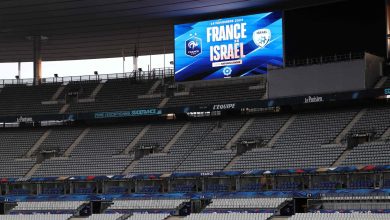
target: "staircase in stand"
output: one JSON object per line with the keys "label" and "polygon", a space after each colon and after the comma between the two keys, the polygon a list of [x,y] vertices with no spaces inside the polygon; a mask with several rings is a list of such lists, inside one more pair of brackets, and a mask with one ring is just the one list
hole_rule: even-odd
{"label": "staircase in stand", "polygon": [[241,155],[238,155],[232,158],[232,159],[224,169],[223,171],[227,171],[231,170],[232,167],[236,164],[239,159],[240,159]]}
{"label": "staircase in stand", "polygon": [[65,152],[64,155],[64,157],[69,157],[69,156],[76,147],[88,133],[90,130],[90,128],[86,128],[79,136],[69,147]]}
{"label": "staircase in stand", "polygon": [[165,152],[169,152],[170,148],[174,145],[181,136],[187,129],[190,125],[192,123],[188,122],[175,134],[175,135],[170,141],[163,149],[162,152],[167,153]]}
{"label": "staircase in stand", "polygon": [[271,139],[268,143],[267,146],[268,147],[272,147],[276,142],[279,138],[288,128],[295,120],[297,116],[296,115],[292,115],[279,130]]}
{"label": "staircase in stand", "polygon": [[95,98],[99,92],[100,92],[104,85],[104,82],[100,82],[102,83],[99,83],[95,89],[94,89],[90,95],[90,98]]}
{"label": "staircase in stand", "polygon": [[335,143],[341,143],[341,142],[345,137],[352,129],[355,124],[363,117],[367,110],[368,109],[363,109],[359,112],[358,112],[352,120],[335,139]]}
{"label": "staircase in stand", "polygon": [[253,123],[254,119],[255,118],[251,118],[247,120],[245,124],[243,124],[243,125],[240,129],[226,145],[225,149],[231,149],[232,147],[240,138],[250,126]]}
{"label": "staircase in stand", "polygon": [[123,171],[122,175],[126,175],[130,173],[130,171],[134,169],[139,163],[139,160],[135,160],[131,162],[129,166],[124,170],[126,171]]}
{"label": "staircase in stand", "polygon": [[46,139],[50,134],[53,131],[50,129],[46,131],[38,140],[33,146],[26,154],[25,156],[26,158],[30,158],[34,152],[38,150],[41,145]]}
{"label": "staircase in stand", "polygon": [[133,150],[136,145],[151,127],[151,125],[148,125],[144,127],[140,132],[132,141],[126,148],[126,149],[121,153],[126,155],[129,154],[129,152]]}
{"label": "staircase in stand", "polygon": [[42,164],[40,163],[36,163],[27,173],[27,174],[23,177],[27,179],[28,178],[32,177],[35,172],[40,168]]}
{"label": "staircase in stand", "polygon": [[335,167],[340,166],[343,161],[345,160],[352,150],[353,149],[346,149],[339,157],[332,165],[331,167]]}

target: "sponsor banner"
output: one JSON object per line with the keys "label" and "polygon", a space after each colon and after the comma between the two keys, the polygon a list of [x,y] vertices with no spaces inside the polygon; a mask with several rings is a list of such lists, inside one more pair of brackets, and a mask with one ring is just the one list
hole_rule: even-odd
{"label": "sponsor banner", "polygon": [[237,104],[233,103],[231,104],[226,104],[214,105],[212,109],[213,110],[222,110],[235,109],[236,105]]}
{"label": "sponsor banner", "polygon": [[258,108],[279,107],[277,106],[312,104],[322,104],[332,102],[339,102],[355,100],[372,99],[384,99],[390,97],[390,88],[381,88],[377,89],[373,89],[329,94],[312,95],[306,96],[279,98],[279,99],[243,101],[234,103],[216,103],[212,105],[204,105],[184,106],[159,109],[155,108],[108,112],[90,112],[74,114],[58,114],[11,116],[0,116],[0,123],[14,123],[21,122],[26,123],[48,121],[65,121],[88,120],[131,117],[156,116],[172,113],[180,114],[194,112],[220,111],[236,109]]}
{"label": "sponsor banner", "polygon": [[304,102],[305,104],[310,103],[320,103],[325,101],[323,97],[319,96],[307,96],[309,97],[305,98]]}
{"label": "sponsor banner", "polygon": [[179,82],[194,80],[205,80],[258,75],[267,73],[267,65],[279,66],[283,66],[283,31],[282,12],[279,11],[243,16],[196,22],[184,24],[174,25],[175,39],[175,80]]}
{"label": "sponsor banner", "polygon": [[121,111],[111,112],[100,112],[94,113],[94,118],[97,119],[116,118],[134,117],[143,116],[157,116],[162,114],[162,110],[160,109],[142,109],[138,110]]}

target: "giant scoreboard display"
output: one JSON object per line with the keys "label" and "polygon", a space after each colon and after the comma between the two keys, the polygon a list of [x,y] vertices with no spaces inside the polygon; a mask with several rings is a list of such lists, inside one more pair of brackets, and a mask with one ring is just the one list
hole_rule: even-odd
{"label": "giant scoreboard display", "polygon": [[175,80],[179,82],[194,80],[204,80],[248,76],[267,73],[267,65],[279,66],[283,66],[283,29],[282,12],[271,12],[244,16],[235,17],[191,23],[175,25],[174,29],[175,35]]}

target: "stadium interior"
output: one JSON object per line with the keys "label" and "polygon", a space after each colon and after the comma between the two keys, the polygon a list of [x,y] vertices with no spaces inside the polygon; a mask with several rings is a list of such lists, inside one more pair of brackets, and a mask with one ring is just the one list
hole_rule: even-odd
{"label": "stadium interior", "polygon": [[[0,18],[7,22],[0,25],[0,62],[39,61],[41,55],[44,60],[57,60],[113,57],[123,44],[137,45],[134,56],[174,51],[173,24],[274,10],[284,10],[284,62],[282,67],[267,66],[268,73],[208,80],[175,81],[176,70],[168,68],[110,74],[72,77],[40,78],[39,68],[34,68],[34,79],[0,80],[0,210],[0,220],[126,220],[390,220],[390,71],[388,59],[390,28],[390,1],[363,1],[274,1],[167,1],[165,5],[157,1],[58,1],[22,1],[18,3],[11,1],[0,2]],[[39,41],[47,34],[49,41],[42,44],[42,54],[38,54],[36,44],[26,40],[26,36],[39,36]],[[161,36],[161,42],[152,39]]]}

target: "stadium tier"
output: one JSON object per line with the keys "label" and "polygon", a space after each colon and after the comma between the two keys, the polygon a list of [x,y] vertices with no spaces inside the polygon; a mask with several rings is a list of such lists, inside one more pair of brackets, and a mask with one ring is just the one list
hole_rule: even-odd
{"label": "stadium tier", "polygon": [[4,215],[0,216],[0,219],[3,220],[65,220],[69,219],[72,215],[60,214],[36,214],[34,215]]}
{"label": "stadium tier", "polygon": [[[171,83],[162,85],[161,80],[149,81],[142,81],[131,79],[114,79],[94,81],[83,81],[71,82],[62,84],[58,83],[49,83],[38,86],[18,85],[6,85],[1,89],[0,98],[0,102],[1,106],[0,111],[0,116],[24,116],[44,114],[91,112],[120,111],[132,109],[164,107],[173,107],[187,105],[216,103],[221,102],[232,103],[232,102],[248,100],[256,100],[263,96],[265,92],[265,80],[261,77],[245,83],[235,83],[228,85],[195,87],[189,86],[181,89],[177,88],[170,88]],[[236,91],[233,96],[227,92],[232,90]]]}
{"label": "stadium tier", "polygon": [[[337,109],[319,110],[307,110],[299,112],[271,113],[235,117],[191,119],[170,121],[155,121],[130,123],[95,125],[78,125],[54,127],[22,128],[4,128],[1,134],[2,139],[0,153],[5,156],[4,166],[0,169],[2,177],[93,175],[146,174],[150,173],[187,172],[244,171],[259,169],[289,169],[330,167],[336,165],[385,165],[390,164],[386,151],[389,132],[389,117],[382,117],[389,114],[390,108],[386,106],[345,107]],[[356,135],[366,135],[369,139],[351,147],[350,139]],[[248,148],[243,152],[238,150],[238,145],[248,141],[256,142],[256,147]],[[138,155],[142,148],[150,148],[151,152]],[[245,81],[241,86],[249,91],[249,85]],[[111,84],[119,83],[118,88],[126,79]],[[42,155],[50,154],[50,157],[42,159]],[[12,169],[18,167],[17,172]]]}
{"label": "stadium tier", "polygon": [[202,214],[192,214],[185,218],[183,219],[188,220],[236,220],[234,219],[241,220],[265,220],[271,217],[273,215],[268,213],[266,214],[260,213],[262,214],[256,213],[220,213],[210,214],[206,214],[200,213]]}
{"label": "stadium tier", "polygon": [[[390,220],[390,1],[350,0],[274,0],[254,1],[242,0],[198,1],[180,0],[148,1],[122,0],[20,0],[16,1],[4,0],[0,2],[0,73],[16,73],[8,68],[18,63],[16,79],[0,79],[0,220]],[[28,71],[27,62],[32,62],[32,79],[23,78]],[[75,71],[87,71],[92,75],[72,76]],[[106,74],[107,68],[118,73]]]}
{"label": "stadium tier", "polygon": [[[253,78],[211,82],[197,82],[177,85],[159,80],[143,81],[132,79],[115,79],[48,84],[36,86],[18,85],[5,85],[0,94],[0,101],[11,107],[0,110],[0,119],[4,119],[0,134],[0,154],[4,156],[0,164],[0,219],[103,219],[128,220],[202,219],[206,220],[253,219],[277,219],[284,216],[289,219],[388,219],[384,213],[389,212],[390,166],[389,146],[390,128],[390,107],[383,96],[387,88],[376,88],[368,94],[379,94],[369,101],[359,100],[355,103],[339,101],[333,106],[324,101],[320,96],[295,97],[267,100],[266,83],[262,76]],[[340,93],[329,97],[336,100]],[[347,94],[355,97],[355,91]],[[7,96],[13,96],[18,102]]]}
{"label": "stadium tier", "polygon": [[390,219],[389,215],[383,214],[362,213],[333,213],[329,214],[313,213],[299,213],[288,219],[295,220],[345,220],[349,219],[364,220],[373,220]]}

